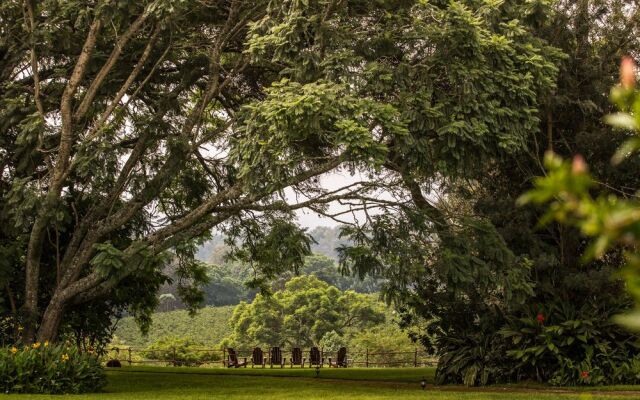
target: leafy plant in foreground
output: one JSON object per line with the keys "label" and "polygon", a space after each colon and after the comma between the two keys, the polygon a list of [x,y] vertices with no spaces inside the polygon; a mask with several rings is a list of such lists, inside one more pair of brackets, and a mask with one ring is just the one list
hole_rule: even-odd
{"label": "leafy plant in foreground", "polygon": [[[616,318],[618,322],[633,330],[640,331],[640,253],[637,249],[640,244],[640,201],[634,197],[621,197],[611,193],[594,196],[591,191],[598,183],[589,173],[584,158],[578,154],[571,163],[566,161],[549,151],[545,158],[545,164],[550,173],[546,177],[536,179],[535,188],[520,198],[520,203],[551,203],[543,223],[555,219],[565,224],[577,227],[583,235],[595,238],[582,258],[586,260],[604,257],[608,251],[617,246],[623,246],[626,250],[627,266],[618,274],[625,279],[628,291],[636,301],[636,310]],[[637,135],[640,130],[640,92],[636,87],[634,62],[629,58],[624,58],[621,69],[621,84],[612,90],[611,98],[621,111],[607,117],[607,123],[634,134],[618,150],[611,161],[618,163],[636,153],[640,147],[640,139]]]}
{"label": "leafy plant in foreground", "polygon": [[104,371],[94,353],[79,352],[75,346],[68,346],[64,344],[54,344],[37,342],[29,346],[13,346],[0,348],[0,389],[5,393],[40,393],[55,394],[95,392],[101,389],[106,383]]}

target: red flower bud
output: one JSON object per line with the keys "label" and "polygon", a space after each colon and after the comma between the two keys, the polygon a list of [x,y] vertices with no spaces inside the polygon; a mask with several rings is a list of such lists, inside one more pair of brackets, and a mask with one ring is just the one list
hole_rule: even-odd
{"label": "red flower bud", "polygon": [[636,82],[636,65],[634,60],[630,56],[625,56],[622,60],[620,68],[620,80],[622,87],[626,89],[630,89],[634,87]]}
{"label": "red flower bud", "polygon": [[582,371],[580,375],[582,377],[580,378],[586,379],[590,377],[588,376],[590,376],[588,371]]}
{"label": "red flower bud", "polygon": [[536,317],[536,319],[540,324],[544,323],[545,319],[545,317],[542,313],[538,313]]}

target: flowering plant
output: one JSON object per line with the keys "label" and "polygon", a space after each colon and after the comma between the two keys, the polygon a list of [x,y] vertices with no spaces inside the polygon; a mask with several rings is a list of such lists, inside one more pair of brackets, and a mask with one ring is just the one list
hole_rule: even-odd
{"label": "flowering plant", "polygon": [[54,344],[37,342],[27,346],[15,345],[0,349],[0,390],[5,393],[45,393],[52,394],[89,392],[99,390],[105,383],[105,375],[99,361],[94,355],[79,352],[76,348],[61,344]]}

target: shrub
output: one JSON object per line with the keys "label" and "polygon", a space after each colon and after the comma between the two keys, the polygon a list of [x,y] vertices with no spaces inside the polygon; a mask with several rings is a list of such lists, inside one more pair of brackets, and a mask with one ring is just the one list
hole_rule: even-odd
{"label": "shrub", "polygon": [[498,335],[486,332],[460,334],[439,337],[436,342],[439,358],[436,374],[436,384],[452,383],[470,386],[484,385],[509,381],[512,370],[511,366],[506,362],[504,340]]}
{"label": "shrub", "polygon": [[50,345],[46,342],[19,348],[15,346],[0,348],[0,389],[5,393],[33,393],[54,394],[94,392],[102,388],[106,382],[104,371],[97,358],[92,354],[79,352],[76,347],[68,347],[62,344]]}
{"label": "shrub", "polygon": [[352,355],[357,353],[362,357],[368,349],[369,352],[369,360],[370,364],[380,366],[406,366],[413,365],[414,361],[414,354],[417,344],[413,343],[406,333],[398,328],[394,321],[388,321],[385,323],[366,330],[359,330],[351,333],[348,337],[347,347]]}
{"label": "shrub", "polygon": [[325,352],[336,352],[342,347],[347,346],[346,339],[333,330],[326,333],[320,340],[319,345],[323,348]]}
{"label": "shrub", "polygon": [[563,385],[633,384],[640,378],[640,360],[636,341],[637,337],[631,336],[621,328],[607,321],[611,316],[607,314],[597,315],[592,312],[590,318],[586,310],[577,310],[566,304],[550,305],[546,313],[540,312],[536,315],[519,318],[510,318],[500,333],[513,344],[507,352],[510,358],[515,361],[514,369],[521,375],[527,377],[538,376],[538,380],[543,380],[555,385]]}
{"label": "shrub", "polygon": [[167,337],[159,340],[148,346],[143,353],[144,357],[153,360],[160,360],[169,362],[173,362],[177,366],[197,366],[209,362],[220,361],[221,357],[219,353],[212,351],[206,351],[204,343],[185,338]]}

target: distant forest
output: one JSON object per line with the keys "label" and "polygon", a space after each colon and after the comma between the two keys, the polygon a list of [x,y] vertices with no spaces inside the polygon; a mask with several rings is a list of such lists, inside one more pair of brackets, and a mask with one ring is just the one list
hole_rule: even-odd
{"label": "distant forest", "polygon": [[[207,265],[207,274],[210,282],[204,287],[205,297],[203,305],[218,306],[235,305],[242,301],[251,301],[257,293],[256,289],[249,288],[245,283],[252,278],[252,270],[248,265],[224,259],[228,249],[222,235],[216,235],[197,250],[197,258]],[[309,231],[315,242],[312,246],[313,255],[306,258],[304,268],[300,271],[300,275],[313,275],[343,291],[348,290],[353,290],[359,293],[373,293],[379,291],[379,282],[376,278],[368,277],[363,280],[353,276],[343,276],[337,263],[338,255],[336,250],[339,246],[348,242],[339,238],[339,227],[317,227]],[[160,294],[160,305],[158,311],[170,311],[184,308],[177,294],[177,287],[175,283],[163,285]],[[275,280],[271,284],[273,290],[283,289],[285,283],[293,277],[294,273],[287,273]]]}
{"label": "distant forest", "polygon": [[[313,253],[323,255],[338,261],[338,255],[336,249],[341,245],[349,242],[339,238],[339,233],[340,227],[332,227],[320,226],[307,231],[313,238],[315,242],[312,246]],[[198,250],[196,257],[201,261],[213,264],[221,264],[223,261],[223,257],[227,247],[224,242],[224,236],[220,235],[215,235],[212,239],[203,244]]]}

